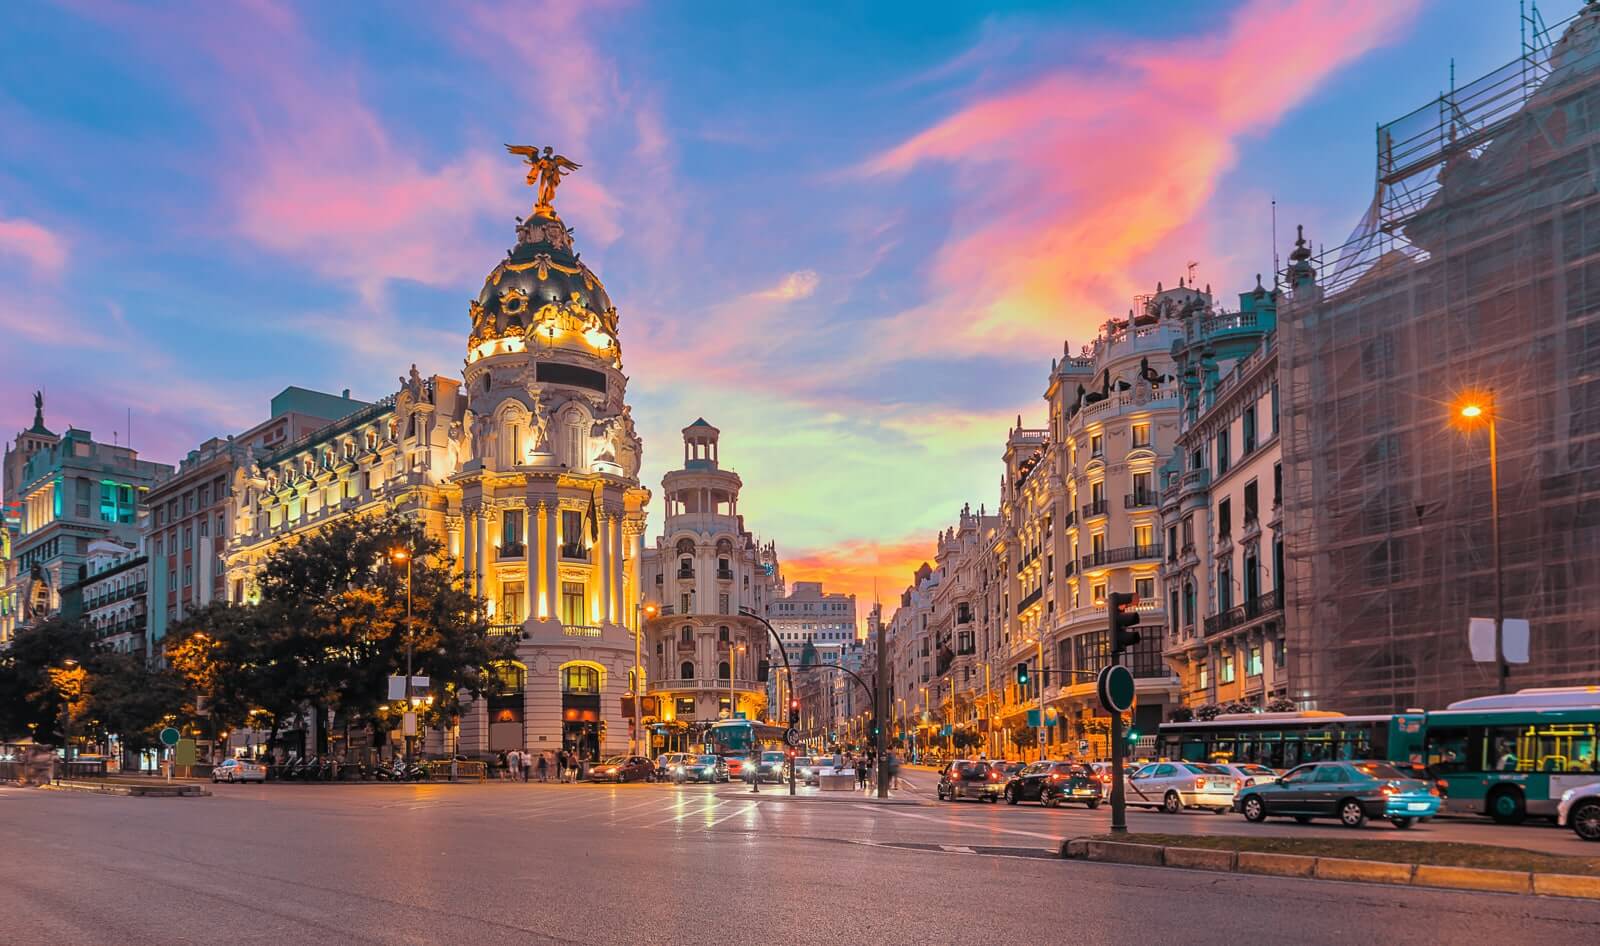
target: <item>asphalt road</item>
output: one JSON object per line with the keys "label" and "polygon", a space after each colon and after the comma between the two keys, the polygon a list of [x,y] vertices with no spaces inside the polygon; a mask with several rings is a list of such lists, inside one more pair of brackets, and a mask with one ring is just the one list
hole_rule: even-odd
{"label": "asphalt road", "polygon": [[[734,786],[448,785],[310,785],[220,786],[211,798],[133,798],[0,788],[0,942],[23,944],[429,944],[732,944],[766,940],[799,946],[984,941],[1022,944],[1233,943],[1241,941],[1307,944],[1404,941],[1423,943],[1534,942],[1548,944],[1600,942],[1600,906],[1590,902],[1407,889],[1068,862],[1049,857],[1072,820],[1061,812],[974,804],[885,807],[858,801],[788,800],[774,789],[747,798]],[[1164,827],[1192,816],[1151,816]]]}

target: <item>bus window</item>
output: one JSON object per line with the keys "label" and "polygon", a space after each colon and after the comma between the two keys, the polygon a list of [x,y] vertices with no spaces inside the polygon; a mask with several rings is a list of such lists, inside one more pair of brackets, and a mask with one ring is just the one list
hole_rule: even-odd
{"label": "bus window", "polygon": [[1529,727],[1530,738],[1523,742],[1524,755],[1536,761],[1537,771],[1551,773],[1591,773],[1595,771],[1596,728],[1593,723],[1546,723],[1536,729]]}
{"label": "bus window", "polygon": [[1478,770],[1473,758],[1475,754],[1471,750],[1470,730],[1463,728],[1434,727],[1428,728],[1425,753],[1427,766],[1442,775]]}
{"label": "bus window", "polygon": [[1521,770],[1532,770],[1532,759],[1519,752],[1519,742],[1523,727],[1495,727],[1487,730],[1487,753],[1483,768],[1490,771],[1511,772]]}

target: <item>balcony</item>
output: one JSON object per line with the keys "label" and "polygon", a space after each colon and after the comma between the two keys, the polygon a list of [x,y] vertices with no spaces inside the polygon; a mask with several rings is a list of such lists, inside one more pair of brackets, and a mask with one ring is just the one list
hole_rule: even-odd
{"label": "balcony", "polygon": [[1070,509],[1066,511],[1063,519],[1064,527],[1071,528],[1076,525],[1076,511]]}
{"label": "balcony", "polygon": [[526,547],[522,542],[506,543],[499,547],[497,557],[500,559],[523,558],[526,553]]}
{"label": "balcony", "polygon": [[1104,499],[1100,499],[1087,504],[1082,507],[1082,515],[1085,520],[1092,517],[1106,515],[1108,511],[1108,502]]}
{"label": "balcony", "polygon": [[519,623],[501,623],[489,625],[487,631],[488,636],[493,637],[520,637],[523,631],[523,626]]}
{"label": "balcony", "polygon": [[599,638],[602,634],[601,628],[597,626],[570,624],[563,624],[563,634],[568,637]]}
{"label": "balcony", "polygon": [[696,576],[693,568],[680,568],[677,571],[677,577],[680,579],[692,579]]}
{"label": "balcony", "polygon": [[1124,508],[1129,509],[1152,507],[1156,505],[1156,494],[1152,491],[1139,491],[1124,495]]}
{"label": "balcony", "polygon": [[1274,591],[1259,596],[1243,604],[1206,618],[1204,622],[1204,633],[1207,637],[1222,633],[1282,610],[1282,598],[1281,591]]}
{"label": "balcony", "polygon": [[1098,551],[1082,557],[1082,566],[1084,570],[1116,564],[1147,559],[1159,560],[1161,553],[1161,545],[1157,543],[1148,545],[1138,545]]}
{"label": "balcony", "polygon": [[1206,468],[1188,470],[1182,474],[1180,481],[1180,494],[1186,494],[1203,490],[1209,486],[1210,480],[1210,470]]}
{"label": "balcony", "polygon": [[734,572],[730,569],[718,569],[716,575],[716,579],[723,581],[730,581],[734,580]]}
{"label": "balcony", "polygon": [[696,649],[696,643],[692,640],[685,640],[679,639],[677,642],[677,650],[679,654],[693,654]]}
{"label": "balcony", "polygon": [[563,543],[560,547],[560,557],[565,560],[581,561],[586,562],[590,561],[589,550],[580,543]]}
{"label": "balcony", "polygon": [[1021,615],[1032,605],[1036,603],[1041,599],[1044,588],[1040,587],[1031,592],[1020,601],[1017,607],[1017,614]]}

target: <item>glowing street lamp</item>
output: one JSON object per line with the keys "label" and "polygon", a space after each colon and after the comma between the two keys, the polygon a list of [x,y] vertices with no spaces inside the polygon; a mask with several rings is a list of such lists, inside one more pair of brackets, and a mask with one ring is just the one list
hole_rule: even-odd
{"label": "glowing street lamp", "polygon": [[1496,417],[1494,394],[1490,391],[1483,395],[1469,396],[1458,405],[1457,413],[1468,426],[1482,422],[1487,424],[1491,485],[1492,555],[1495,578],[1495,645],[1499,693],[1508,693],[1509,667],[1503,649],[1504,623],[1503,567],[1502,563]]}
{"label": "glowing street lamp", "polygon": [[[412,556],[406,547],[397,547],[389,551],[390,560],[396,564],[404,563],[406,570],[406,628],[405,632],[406,654],[405,698],[408,712],[415,712],[415,706],[412,693],[414,643],[412,631]],[[406,760],[409,764],[413,759],[412,745],[412,736],[406,735]]]}

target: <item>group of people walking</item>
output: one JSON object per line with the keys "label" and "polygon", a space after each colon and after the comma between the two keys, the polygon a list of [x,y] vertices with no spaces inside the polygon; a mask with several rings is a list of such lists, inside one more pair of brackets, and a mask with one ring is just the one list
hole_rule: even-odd
{"label": "group of people walking", "polygon": [[549,782],[553,776],[559,782],[574,782],[583,776],[589,762],[587,757],[573,750],[564,748],[557,751],[542,751],[536,754],[519,748],[499,753],[497,767],[501,777],[526,783],[535,779],[540,782]]}

